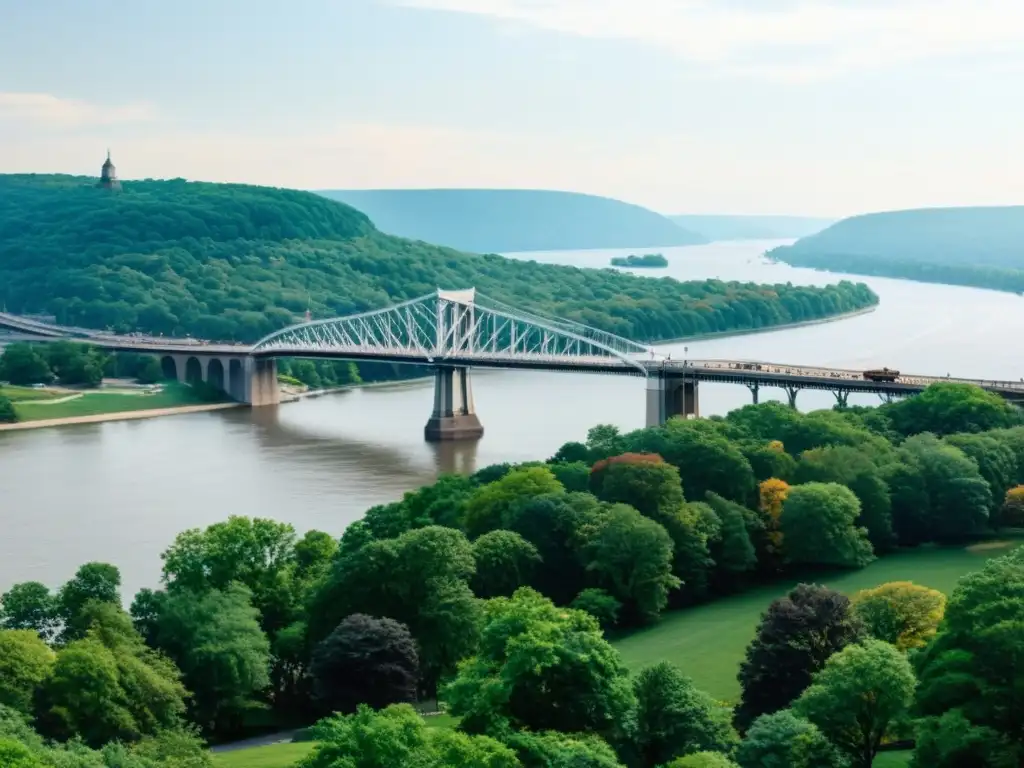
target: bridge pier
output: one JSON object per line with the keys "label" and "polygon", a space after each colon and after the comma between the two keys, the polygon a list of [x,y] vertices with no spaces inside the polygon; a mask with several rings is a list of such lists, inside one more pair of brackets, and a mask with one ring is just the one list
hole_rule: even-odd
{"label": "bridge pier", "polygon": [[672,417],[699,418],[699,384],[696,379],[684,377],[671,377],[658,373],[647,378],[647,395],[646,426],[651,427],[664,425]]}
{"label": "bridge pier", "polygon": [[469,369],[465,367],[441,366],[435,370],[434,406],[432,414],[424,429],[425,440],[432,442],[479,439],[483,434],[484,430],[475,412]]}
{"label": "bridge pier", "polygon": [[838,409],[846,409],[848,405],[849,392],[848,390],[837,389],[833,393],[836,398]]}
{"label": "bridge pier", "polygon": [[788,403],[791,408],[796,409],[796,404],[797,396],[800,390],[798,387],[788,385],[784,387],[787,394]]}
{"label": "bridge pier", "polygon": [[[246,382],[243,401],[253,407],[260,407],[280,404],[280,392],[277,375],[277,367],[276,360],[272,358],[251,358],[246,359]],[[228,368],[230,372],[230,362]]]}
{"label": "bridge pier", "polygon": [[755,381],[753,382],[748,382],[746,385],[751,392],[752,396],[752,401],[755,406],[759,403],[759,382]]}

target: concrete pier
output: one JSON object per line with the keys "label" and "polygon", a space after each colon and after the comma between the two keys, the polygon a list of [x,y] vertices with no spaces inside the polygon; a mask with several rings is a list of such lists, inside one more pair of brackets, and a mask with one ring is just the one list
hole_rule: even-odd
{"label": "concrete pier", "polygon": [[696,379],[687,377],[673,377],[661,373],[647,377],[646,426],[661,426],[674,417],[699,418],[699,383]]}
{"label": "concrete pier", "polygon": [[464,367],[438,367],[435,372],[434,408],[431,416],[424,429],[425,440],[432,442],[479,439],[483,434],[483,428],[475,412],[469,370]]}

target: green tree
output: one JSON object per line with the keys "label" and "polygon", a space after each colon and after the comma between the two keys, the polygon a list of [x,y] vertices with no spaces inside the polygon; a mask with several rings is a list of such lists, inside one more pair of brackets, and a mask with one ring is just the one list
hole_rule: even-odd
{"label": "green tree", "polygon": [[718,533],[709,544],[709,553],[715,564],[715,574],[718,587],[731,590],[740,584],[744,575],[756,569],[757,565],[757,557],[754,545],[751,539],[749,521],[753,516],[750,511],[713,493],[708,493],[707,502],[714,511],[720,522]]}
{"label": "green tree", "polygon": [[974,725],[960,709],[954,709],[939,716],[925,719],[917,727],[915,748],[911,764],[912,768],[963,768],[967,766],[977,766],[987,768],[1019,768],[1020,747],[1010,743],[1006,736],[989,727]]}
{"label": "green tree", "polygon": [[603,739],[591,734],[568,734],[555,731],[534,732],[530,731],[513,731],[502,737],[504,741],[515,750],[523,768],[623,768],[614,751]]}
{"label": "green tree", "polygon": [[0,630],[0,705],[5,705],[27,715],[31,715],[34,692],[51,674],[55,661],[54,653],[39,636],[36,631],[29,629]]}
{"label": "green tree", "polygon": [[407,627],[391,619],[380,619],[360,614],[353,614],[342,621],[334,631],[316,647],[310,667],[315,694],[324,708],[330,712],[353,713],[361,703],[379,710],[391,704],[416,701],[419,661],[415,643]]}
{"label": "green tree", "polygon": [[60,588],[56,596],[57,614],[63,624],[61,636],[62,642],[83,638],[89,627],[89,618],[84,611],[87,605],[94,602],[111,604],[121,606],[120,586],[121,582],[120,571],[114,566],[106,563],[92,562],[80,567],[76,572],[75,576]]}
{"label": "green tree", "polygon": [[244,713],[255,706],[257,695],[269,685],[270,645],[258,622],[259,614],[252,604],[250,591],[243,585],[235,583],[222,590],[211,590],[201,593],[178,590],[168,595],[162,604],[154,639],[155,644],[175,661],[183,673],[186,685],[193,694],[190,708],[193,720],[209,733],[229,735],[237,731]]}
{"label": "green tree", "polygon": [[946,600],[942,593],[910,582],[890,582],[875,588],[859,591],[852,599],[853,612],[871,636],[891,644],[902,650],[923,647],[935,634],[943,616]]}
{"label": "green tree", "polygon": [[587,542],[586,551],[589,558],[588,569],[594,573],[606,589],[624,604],[624,619],[644,623],[654,621],[668,602],[668,592],[681,583],[672,573],[673,544],[664,528],[626,505],[618,504],[611,507]]}
{"label": "green tree", "polygon": [[5,423],[14,423],[18,421],[18,417],[13,404],[7,397],[0,395],[0,424]]}
{"label": "green tree", "polygon": [[785,597],[773,601],[761,621],[755,637],[748,647],[738,678],[742,688],[741,700],[735,711],[735,722],[742,732],[758,717],[787,708],[811,683],[812,676],[821,669],[832,654],[862,638],[863,628],[853,615],[849,598],[824,586],[800,584]]}
{"label": "green tree", "polygon": [[43,357],[30,344],[19,343],[6,346],[0,360],[0,381],[7,381],[14,385],[27,386],[34,384],[48,384],[53,380],[54,376]]}
{"label": "green tree", "polygon": [[685,502],[678,469],[667,463],[657,454],[631,454],[627,453],[599,461],[591,469],[590,484],[592,492],[603,501],[626,504],[633,507],[646,516],[657,520],[662,514],[671,514]]}
{"label": "green tree", "polygon": [[741,768],[847,768],[848,762],[814,724],[786,709],[777,712],[760,716],[752,724],[737,752],[737,761]]}
{"label": "green tree", "polygon": [[893,528],[898,543],[903,546],[915,546],[932,540],[934,532],[931,522],[931,502],[924,474],[921,469],[914,461],[894,461],[882,468],[882,474],[889,489],[892,511]]}
{"label": "green tree", "polygon": [[516,532],[504,530],[495,530],[483,535],[473,542],[473,554],[476,565],[476,572],[471,583],[474,592],[478,597],[485,598],[500,596],[510,596],[519,587],[529,585],[541,559],[536,547]]}
{"label": "green tree", "polygon": [[992,519],[998,519],[997,512],[1007,490],[1013,487],[1017,471],[1017,458],[1011,448],[999,440],[984,434],[956,434],[945,437],[944,442],[959,448],[966,456],[977,464],[981,476],[988,485],[992,500],[991,515]]}
{"label": "green tree", "polygon": [[634,690],[637,701],[637,716],[636,746],[643,766],[653,768],[690,753],[702,751],[731,752],[739,741],[729,721],[729,711],[715,703],[710,696],[696,689],[692,681],[673,665],[666,661],[641,669],[634,682]]}
{"label": "green tree", "polygon": [[591,466],[583,462],[578,461],[574,462],[559,462],[548,464],[549,468],[554,476],[567,492],[585,492],[589,490]]}
{"label": "green tree", "polygon": [[787,558],[791,563],[851,567],[863,567],[874,559],[866,529],[854,527],[860,513],[860,504],[856,496],[846,487],[835,483],[808,483],[792,487],[784,502],[780,522]]}
{"label": "green tree", "polygon": [[0,764],[8,768],[47,768],[35,754],[24,745],[12,739],[0,737]]}
{"label": "green tree", "polygon": [[584,611],[597,619],[603,630],[607,631],[615,626],[618,622],[618,617],[622,606],[621,602],[604,590],[596,588],[588,588],[581,591],[569,606],[575,609]]}
{"label": "green tree", "polygon": [[937,383],[929,386],[922,394],[886,406],[886,412],[894,429],[905,437],[927,432],[942,435],[958,433],[972,433],[1013,426],[1019,423],[1019,416],[1015,408],[996,394],[988,392],[972,385],[949,383]]}
{"label": "green tree", "polygon": [[553,493],[558,493],[564,490],[548,467],[541,466],[530,466],[513,470],[500,479],[479,488],[468,501],[466,507],[465,527],[468,534],[473,538],[489,531],[508,527],[508,513],[514,504],[522,500]]}
{"label": "green tree", "polygon": [[379,712],[362,705],[355,714],[327,718],[318,723],[310,732],[316,743],[314,751],[299,763],[299,768],[441,768],[520,768],[513,750],[486,736],[472,736],[427,728],[422,719],[409,705],[393,705]]}
{"label": "green tree", "polygon": [[888,643],[873,639],[865,639],[862,643],[848,646],[832,656],[815,676],[812,684],[793,705],[793,711],[816,725],[834,745],[847,754],[856,768],[870,768],[880,745],[891,723],[906,712],[913,700],[916,680],[912,667],[904,654]]}
{"label": "green tree", "polygon": [[[931,749],[941,758],[937,765],[952,765],[953,754],[978,740],[979,735],[993,731],[1000,737],[992,742],[994,747],[1004,739],[1019,759],[1024,753],[1024,711],[1018,704],[1024,694],[1024,675],[1021,670],[1020,650],[1024,645],[1024,603],[1020,599],[1024,585],[1024,551],[1019,549],[1009,555],[988,561],[983,569],[960,580],[947,605],[944,619],[937,636],[915,659],[919,680],[915,709],[926,718],[925,727],[929,728]],[[959,711],[963,719],[943,724],[937,720],[950,711]]]}
{"label": "green tree", "polygon": [[635,702],[626,671],[616,650],[603,638],[596,619],[581,611],[559,608],[531,589],[523,588],[510,598],[497,598],[487,603],[485,624],[477,654],[460,664],[458,674],[444,692],[451,714],[462,718],[462,728],[472,733],[499,733],[504,726],[537,730],[551,729],[567,733],[594,733],[617,736],[628,728]]}
{"label": "green tree", "polygon": [[14,585],[0,597],[0,627],[7,629],[30,629],[35,631],[46,641],[52,640],[58,629],[57,605],[54,597],[46,586],[38,582],[25,582]]}

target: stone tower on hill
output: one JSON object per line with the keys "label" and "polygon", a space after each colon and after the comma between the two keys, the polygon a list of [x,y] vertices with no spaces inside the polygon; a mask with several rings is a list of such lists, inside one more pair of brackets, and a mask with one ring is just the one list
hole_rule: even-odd
{"label": "stone tower on hill", "polygon": [[116,174],[116,169],[111,160],[109,149],[106,160],[103,165],[101,171],[101,177],[98,186],[113,191],[120,191],[121,186]]}

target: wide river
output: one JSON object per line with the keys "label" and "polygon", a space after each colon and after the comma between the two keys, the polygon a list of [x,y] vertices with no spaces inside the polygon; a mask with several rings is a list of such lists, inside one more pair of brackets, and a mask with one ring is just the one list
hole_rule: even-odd
{"label": "wide river", "polygon": [[[0,591],[17,581],[37,580],[56,587],[86,561],[106,561],[121,567],[125,595],[159,582],[160,555],[179,531],[220,521],[233,514],[268,517],[292,523],[300,533],[313,527],[337,535],[372,505],[392,501],[445,471],[467,472],[493,463],[547,458],[565,441],[582,439],[590,425],[609,422],[627,430],[643,426],[645,409],[644,381],[632,377],[524,372],[474,373],[474,395],[486,435],[476,444],[433,445],[423,442],[422,430],[433,400],[429,381],[358,390],[252,411],[242,409],[147,420],[0,433]],[[878,278],[855,278],[869,283],[882,299],[875,312],[834,322],[750,335],[718,338],[667,346],[677,357],[712,358],[732,358],[853,367],[888,366],[923,374],[1015,379],[1024,376],[1024,364],[1014,351],[1024,334],[1024,298],[1012,294]],[[763,263],[759,255],[777,243],[747,242],[659,250],[671,261],[667,274],[678,278],[821,284],[840,280],[840,276]],[[746,387],[703,384],[699,392],[702,415],[721,414],[751,401]],[[541,261],[595,267],[607,266],[611,256],[629,251],[575,251],[516,255]],[[801,392],[800,409],[829,407],[835,402],[828,392]],[[762,390],[762,399],[782,399],[782,390]],[[856,403],[878,403],[873,396],[861,396]]]}

